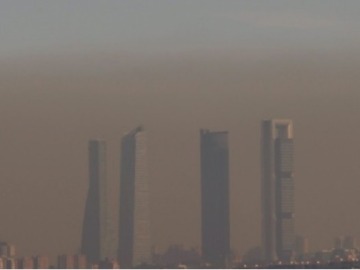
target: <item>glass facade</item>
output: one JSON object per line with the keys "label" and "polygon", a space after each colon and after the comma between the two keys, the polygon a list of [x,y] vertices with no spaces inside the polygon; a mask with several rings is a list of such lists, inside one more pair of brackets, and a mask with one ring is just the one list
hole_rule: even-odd
{"label": "glass facade", "polygon": [[202,235],[202,255],[205,263],[210,263],[213,267],[220,268],[224,268],[229,257],[230,253],[230,236],[229,213],[229,163],[228,136],[228,132],[212,132],[205,130],[201,130],[200,134],[201,146],[201,187]]}
{"label": "glass facade", "polygon": [[107,212],[107,197],[106,174],[106,145],[104,141],[94,140],[89,142],[89,185],[87,198],[86,202],[84,219],[83,224],[81,250],[82,254],[86,255],[89,262],[97,262],[108,257],[110,251],[108,229],[109,228]]}
{"label": "glass facade", "polygon": [[288,138],[280,137],[275,140],[275,174],[277,186],[276,191],[277,204],[276,207],[277,229],[277,253],[279,259],[290,260],[293,252],[294,238],[294,186],[292,174],[293,170],[293,140]]}
{"label": "glass facade", "polygon": [[121,157],[120,192],[119,237],[119,254],[118,258],[122,268],[130,268],[145,263],[149,263],[151,259],[150,225],[149,208],[149,197],[147,170],[147,148],[146,135],[142,128],[140,127],[123,137],[122,142]]}
{"label": "glass facade", "polygon": [[282,120],[275,119],[262,122],[262,220],[262,232],[264,259],[271,261],[279,259],[284,260],[290,260],[293,255],[294,243],[294,190],[293,167],[293,158],[294,154],[293,143],[293,133],[291,120]]}

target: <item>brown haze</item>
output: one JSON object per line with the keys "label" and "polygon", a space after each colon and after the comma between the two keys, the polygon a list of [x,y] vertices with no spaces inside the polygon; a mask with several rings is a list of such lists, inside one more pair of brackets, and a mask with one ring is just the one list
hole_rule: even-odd
{"label": "brown haze", "polygon": [[306,54],[236,55],[201,53],[189,53],[175,56],[137,57],[120,53],[91,55],[39,56],[3,60],[0,70],[0,145],[1,183],[0,210],[1,214],[0,239],[15,243],[20,254],[47,254],[72,253],[78,251],[87,185],[87,141],[92,138],[104,138],[108,143],[109,180],[113,186],[111,193],[113,220],[117,222],[116,209],[118,185],[119,143],[122,134],[142,123],[148,131],[152,210],[153,243],[162,250],[172,243],[179,243],[188,246],[199,246],[200,234],[199,127],[217,130],[229,130],[231,163],[231,246],[240,253],[260,243],[259,127],[262,119],[276,117],[293,119],[295,127],[296,189],[296,232],[309,237],[311,249],[330,247],[334,236],[348,234],[360,237],[360,217],[358,210],[360,203],[360,121],[360,59],[349,53],[330,54],[313,52]]}

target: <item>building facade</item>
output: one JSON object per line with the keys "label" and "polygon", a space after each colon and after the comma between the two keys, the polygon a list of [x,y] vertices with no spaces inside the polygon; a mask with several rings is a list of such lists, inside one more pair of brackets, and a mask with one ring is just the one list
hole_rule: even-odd
{"label": "building facade", "polygon": [[200,137],[201,173],[201,224],[202,258],[204,263],[208,263],[217,268],[224,268],[230,256],[230,234],[229,211],[229,161],[228,136],[228,132],[212,132],[208,130],[200,130]]}
{"label": "building facade", "polygon": [[7,257],[15,257],[15,246],[6,242],[0,241],[0,256]]}
{"label": "building facade", "polygon": [[74,255],[74,268],[77,269],[83,269],[88,268],[86,256],[82,254],[78,254]]}
{"label": "building facade", "polygon": [[294,246],[294,188],[293,165],[293,125],[291,120],[275,119],[262,121],[262,128],[261,148],[262,154],[262,180],[261,184],[262,192],[262,238],[263,256],[266,261],[284,260],[288,260],[293,256]]}
{"label": "building facade", "polygon": [[49,262],[49,258],[46,256],[39,255],[34,257],[34,268],[37,269],[49,269],[50,264]]}
{"label": "building facade", "polygon": [[346,249],[355,249],[359,248],[357,246],[357,242],[355,237],[351,236],[345,236],[343,242],[343,248]]}
{"label": "building facade", "polygon": [[63,254],[64,255],[59,255],[58,258],[57,268],[62,269],[75,269],[75,262],[74,257],[73,255]]}
{"label": "building facade", "polygon": [[91,140],[88,145],[89,149],[89,185],[85,209],[85,213],[83,223],[81,250],[82,254],[86,255],[88,261],[91,263],[97,262],[106,258],[109,256],[109,247],[108,226],[109,228],[107,213],[107,198],[106,175],[106,145],[104,141],[96,140]]}
{"label": "building facade", "polygon": [[18,260],[17,268],[20,269],[33,269],[34,267],[34,259],[32,257],[26,256],[24,257],[23,257],[19,259]]}
{"label": "building facade", "polygon": [[150,227],[149,206],[149,197],[147,169],[147,147],[146,134],[142,127],[138,127],[123,137],[121,147],[120,197],[119,229],[118,252],[118,260],[122,268],[131,268],[146,263],[150,263],[151,257]]}
{"label": "building facade", "polygon": [[302,259],[309,253],[309,240],[307,237],[301,236],[297,236],[295,237],[294,246],[294,251],[296,258],[301,260]]}

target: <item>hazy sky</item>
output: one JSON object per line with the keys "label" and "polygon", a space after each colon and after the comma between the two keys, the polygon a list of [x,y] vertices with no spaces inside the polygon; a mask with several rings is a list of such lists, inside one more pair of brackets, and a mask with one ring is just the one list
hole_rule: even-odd
{"label": "hazy sky", "polygon": [[266,50],[275,47],[287,48],[291,47],[304,48],[311,47],[321,49],[327,48],[340,49],[344,46],[356,47],[360,40],[357,34],[360,26],[358,15],[360,4],[357,0],[338,1],[334,0],[272,1],[246,1],[188,0],[178,1],[156,0],[143,1],[133,0],[124,1],[108,0],[101,1],[89,0],[65,0],[59,1],[33,0],[29,1],[5,0],[0,3],[1,46],[0,53],[4,56],[22,53],[97,50],[123,50],[141,53],[166,52],[176,52],[180,50],[221,50],[248,47]]}
{"label": "hazy sky", "polygon": [[[266,118],[277,117],[293,119],[295,132],[296,192],[296,229],[298,233],[309,237],[311,249],[330,248],[334,236],[349,234],[360,239],[360,217],[358,213],[360,180],[360,123],[360,75],[360,36],[359,1],[312,0],[306,1],[217,1],[213,0],[193,1],[184,0],[172,1],[94,1],[90,0],[60,1],[2,0],[0,4],[0,213],[0,239],[15,243],[20,254],[45,254],[74,253],[78,251],[87,185],[87,141],[93,137],[108,140],[109,180],[112,184],[111,203],[115,208],[118,188],[120,139],[123,133],[142,123],[148,131],[153,228],[153,241],[161,250],[173,243],[199,247],[200,236],[199,129],[228,130],[230,134],[231,178],[231,246],[241,253],[260,243],[260,121]],[[116,207],[112,216],[117,222]]]}

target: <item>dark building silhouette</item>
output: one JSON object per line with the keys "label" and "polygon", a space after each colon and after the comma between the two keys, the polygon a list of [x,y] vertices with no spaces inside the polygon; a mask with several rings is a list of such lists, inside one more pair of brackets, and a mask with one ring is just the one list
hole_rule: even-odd
{"label": "dark building silhouette", "polygon": [[261,185],[262,191],[262,230],[263,252],[264,259],[268,261],[281,260],[290,260],[294,251],[294,190],[293,167],[293,126],[291,120],[271,119],[273,120],[266,120],[262,122],[262,181]]}
{"label": "dark building silhouette", "polygon": [[90,263],[95,263],[107,257],[109,252],[108,235],[107,205],[106,186],[106,146],[104,141],[93,140],[89,142],[89,184],[83,223],[82,237],[81,250],[82,254],[86,255],[87,259]]}
{"label": "dark building silhouette", "polygon": [[201,209],[202,217],[201,221],[202,241],[202,256],[204,263],[209,263],[214,267],[221,268],[225,267],[226,263],[230,256],[230,235],[229,212],[229,163],[228,136],[228,132],[211,132],[207,130],[200,130],[201,158]]}
{"label": "dark building silhouette", "polygon": [[146,134],[142,128],[143,127],[139,127],[123,137],[122,141],[121,158],[120,189],[120,202],[119,225],[118,260],[122,268],[129,268],[144,264],[150,263],[151,257],[150,229],[149,210],[149,198],[147,170],[147,149]]}

